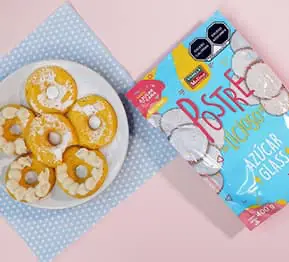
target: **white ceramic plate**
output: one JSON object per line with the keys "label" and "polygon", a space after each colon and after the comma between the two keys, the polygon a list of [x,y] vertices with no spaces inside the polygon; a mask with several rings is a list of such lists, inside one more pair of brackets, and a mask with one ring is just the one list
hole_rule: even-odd
{"label": "white ceramic plate", "polygon": [[[84,199],[79,199],[73,198],[67,195],[56,185],[50,195],[45,199],[29,205],[39,208],[56,209],[62,209],[76,206],[84,203],[95,197],[105,190],[110,185],[117,175],[120,170],[125,159],[128,147],[129,134],[129,130],[127,118],[123,105],[118,95],[106,80],[97,73],[90,69],[80,64],[74,62],[61,60],[51,60],[49,61],[43,61],[27,65],[18,70],[10,75],[0,83],[0,106],[11,103],[22,104],[28,106],[25,100],[24,93],[24,88],[26,80],[31,73],[36,69],[43,66],[54,65],[60,66],[70,73],[74,78],[78,86],[78,98],[91,94],[96,94],[101,96],[108,100],[115,110],[118,120],[118,127],[116,135],[111,144],[101,149],[102,153],[106,156],[108,162],[109,170],[108,176],[99,191],[94,195]],[[5,171],[7,167],[13,159],[0,154],[0,168],[2,171],[0,177],[3,185]]]}

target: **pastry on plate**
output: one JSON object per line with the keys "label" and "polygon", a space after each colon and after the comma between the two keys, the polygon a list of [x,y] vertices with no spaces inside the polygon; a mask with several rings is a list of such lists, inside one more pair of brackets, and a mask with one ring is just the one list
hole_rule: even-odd
{"label": "pastry on plate", "polygon": [[71,122],[74,126],[78,135],[79,139],[80,145],[92,149],[96,149],[104,146],[110,143],[113,139],[116,133],[117,127],[117,117],[115,112],[113,108],[107,100],[100,96],[95,95],[91,95],[79,99],[76,102],[68,113],[67,115]]}
{"label": "pastry on plate", "polygon": [[26,82],[25,90],[25,94],[27,102],[32,108],[35,112],[40,113],[66,113],[76,100],[78,91],[76,83],[72,76],[66,71],[62,68],[57,66],[48,66],[39,68],[32,73],[28,78]]}
{"label": "pastry on plate", "polygon": [[58,114],[43,114],[36,117],[31,121],[26,129],[25,136],[26,141],[28,146],[32,152],[37,158],[41,162],[50,167],[54,168],[58,165],[62,163],[64,151],[70,146],[74,145],[78,143],[77,135],[73,127],[68,119],[62,115]]}
{"label": "pastry on plate", "polygon": [[46,197],[54,187],[56,179],[54,170],[46,166],[38,161],[35,157],[30,154],[23,156],[21,156],[12,162],[8,168],[6,175],[5,182],[6,188],[9,194],[17,201],[31,203],[37,201]]}
{"label": "pastry on plate", "polygon": [[56,169],[56,176],[58,184],[67,194],[75,198],[84,198],[92,195],[96,193],[100,188],[103,184],[107,175],[108,171],[108,167],[107,162],[103,154],[96,150],[89,150],[85,148],[77,146],[74,146],[67,149],[64,154],[63,160],[63,164],[59,165]]}
{"label": "pastry on plate", "polygon": [[27,153],[28,149],[24,140],[24,134],[28,124],[33,120],[34,114],[28,109],[22,106],[18,105],[11,104],[5,106],[0,109],[0,150],[7,155],[21,155]]}

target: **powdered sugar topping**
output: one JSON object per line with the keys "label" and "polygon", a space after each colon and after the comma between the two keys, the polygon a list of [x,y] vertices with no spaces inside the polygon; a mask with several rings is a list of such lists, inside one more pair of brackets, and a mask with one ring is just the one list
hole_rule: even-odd
{"label": "powdered sugar topping", "polygon": [[73,108],[74,111],[80,112],[85,114],[89,117],[95,114],[100,111],[105,110],[105,106],[101,102],[97,102],[94,104],[90,105],[86,105],[82,107],[78,104],[76,104]]}
{"label": "powdered sugar topping", "polygon": [[[62,111],[69,107],[69,106],[73,104],[72,93],[72,83],[68,80],[62,85],[56,82],[56,73],[52,69],[48,68],[42,68],[40,71],[40,76],[38,77],[37,75],[33,76],[31,82],[35,85],[39,85],[41,93],[37,97],[40,104],[46,107],[50,108],[54,108]],[[66,96],[68,92],[69,94],[68,98],[64,102],[63,100]]]}

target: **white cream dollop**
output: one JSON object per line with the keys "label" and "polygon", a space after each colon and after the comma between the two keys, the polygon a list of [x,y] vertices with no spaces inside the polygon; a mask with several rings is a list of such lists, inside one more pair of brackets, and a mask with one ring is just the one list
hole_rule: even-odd
{"label": "white cream dollop", "polygon": [[62,183],[63,188],[67,190],[68,190],[70,185],[75,182],[71,179],[71,178],[67,176]]}
{"label": "white cream dollop", "polygon": [[75,182],[71,184],[68,188],[68,190],[69,194],[74,196],[75,195],[76,195],[79,185],[79,184]]}
{"label": "white cream dollop", "polygon": [[36,189],[34,188],[31,188],[27,189],[27,190],[24,197],[24,201],[28,202],[29,203],[34,202],[40,199],[36,196]]}
{"label": "white cream dollop", "polygon": [[47,183],[39,183],[35,188],[35,192],[37,196],[41,198],[45,197],[48,193],[50,189],[50,183],[46,182]]}
{"label": "white cream dollop", "polygon": [[17,201],[21,201],[23,200],[26,193],[27,189],[26,189],[23,187],[19,186],[15,191],[13,194],[15,198]]}
{"label": "white cream dollop", "polygon": [[46,168],[39,174],[38,179],[39,183],[44,183],[49,182],[50,173],[48,168]]}
{"label": "white cream dollop", "polygon": [[8,173],[8,178],[12,180],[16,180],[14,181],[19,182],[21,179],[22,174],[20,170],[18,169],[10,169]]}
{"label": "white cream dollop", "polygon": [[13,180],[8,180],[6,184],[6,187],[10,193],[14,194],[16,190],[20,187],[17,181]]}
{"label": "white cream dollop", "polygon": [[92,170],[92,174],[93,178],[97,181],[101,178],[102,174],[102,170],[101,169],[93,168]]}
{"label": "white cream dollop", "polygon": [[18,110],[17,108],[11,107],[7,107],[2,110],[2,114],[5,119],[13,119],[15,117]]}
{"label": "white cream dollop", "polygon": [[26,145],[24,141],[24,139],[20,138],[19,138],[15,140],[14,145],[15,143],[16,154],[21,155],[27,153],[27,149]]}
{"label": "white cream dollop", "polygon": [[82,196],[86,195],[89,191],[87,190],[84,183],[80,184],[77,190],[77,194],[81,195]]}
{"label": "white cream dollop", "polygon": [[87,178],[85,182],[85,187],[88,189],[86,190],[93,191],[91,190],[95,189],[97,182],[94,178],[95,177],[91,177]]}
{"label": "white cream dollop", "polygon": [[15,151],[15,146],[13,142],[6,142],[6,143],[2,145],[2,149],[5,154],[10,155],[14,155]]}
{"label": "white cream dollop", "polygon": [[26,157],[22,157],[17,160],[18,164],[21,166],[21,170],[22,169],[26,167],[30,167],[32,163],[32,161],[30,157],[28,156]]}

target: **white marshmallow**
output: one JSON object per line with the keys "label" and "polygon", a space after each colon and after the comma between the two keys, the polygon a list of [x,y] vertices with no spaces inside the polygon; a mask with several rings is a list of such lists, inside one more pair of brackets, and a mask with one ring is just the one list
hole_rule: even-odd
{"label": "white marshmallow", "polygon": [[60,91],[59,93],[59,88],[56,86],[49,86],[46,90],[46,94],[49,100],[50,99],[52,100],[55,99],[59,96]]}
{"label": "white marshmallow", "polygon": [[99,128],[101,124],[101,120],[95,115],[94,115],[90,117],[88,123],[90,128],[94,130],[98,129]]}
{"label": "white marshmallow", "polygon": [[62,137],[59,133],[55,132],[50,132],[48,136],[48,139],[51,144],[55,146],[59,145],[59,143],[60,145],[62,141]]}

